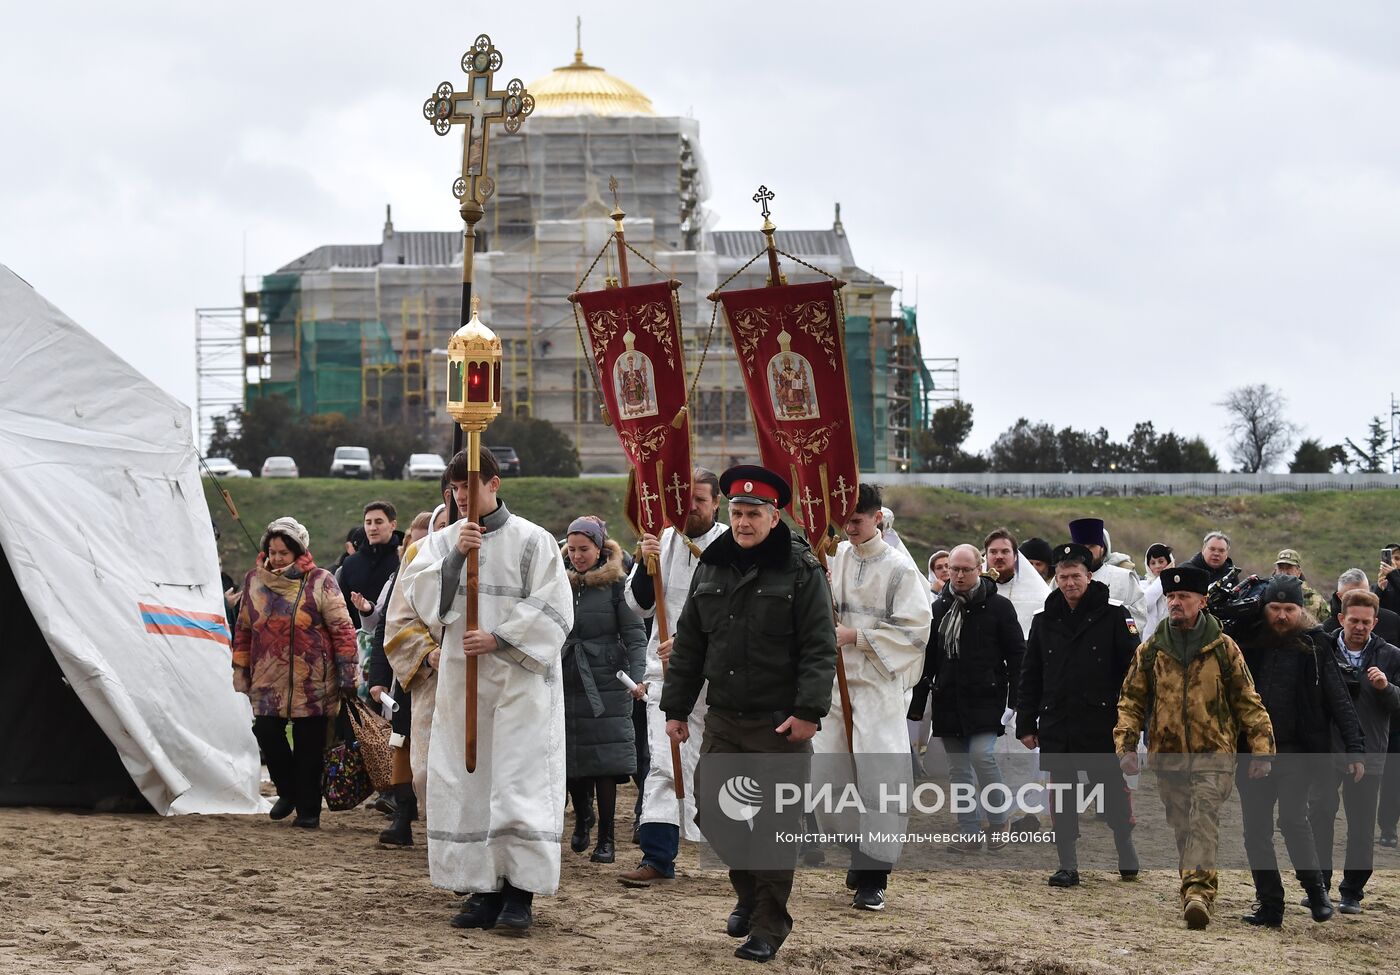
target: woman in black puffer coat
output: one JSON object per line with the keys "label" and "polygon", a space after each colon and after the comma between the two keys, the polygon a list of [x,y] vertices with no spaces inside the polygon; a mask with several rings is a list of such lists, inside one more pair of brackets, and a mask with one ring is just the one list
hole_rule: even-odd
{"label": "woman in black puffer coat", "polygon": [[611,864],[615,858],[614,823],[617,784],[637,772],[632,712],[632,699],[645,692],[630,693],[615,674],[624,670],[633,681],[641,682],[645,668],[646,635],[642,622],[622,601],[626,575],[621,548],[608,538],[601,522],[591,518],[580,518],[571,523],[563,554],[574,593],[574,624],[563,649],[566,761],[566,775],[576,823],[570,846],[577,853],[588,847],[593,794],[597,795],[598,839],[591,861]]}

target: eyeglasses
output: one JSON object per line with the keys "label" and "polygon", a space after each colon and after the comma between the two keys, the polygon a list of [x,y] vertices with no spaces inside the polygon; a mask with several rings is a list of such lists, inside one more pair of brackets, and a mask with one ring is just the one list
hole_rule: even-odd
{"label": "eyeglasses", "polygon": [[948,571],[952,574],[966,574],[975,573],[980,570],[976,567],[953,567],[949,566]]}

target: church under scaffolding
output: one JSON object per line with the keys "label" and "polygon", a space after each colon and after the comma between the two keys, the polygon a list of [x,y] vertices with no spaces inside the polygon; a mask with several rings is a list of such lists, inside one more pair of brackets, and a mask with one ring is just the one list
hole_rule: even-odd
{"label": "church under scaffolding", "polygon": [[[706,296],[730,278],[727,289],[763,286],[767,269],[760,232],[709,230],[705,165],[696,119],[660,116],[638,89],[590,64],[577,51],[573,62],[528,85],[537,109],[518,134],[494,139],[488,165],[497,190],[479,227],[473,279],[482,318],[502,338],[506,412],[549,420],[573,437],[586,473],[621,473],[626,462],[613,430],[603,425],[568,297],[611,231],[609,177],[617,177],[628,241],[681,284],[687,368],[698,366],[713,313]],[[459,325],[462,231],[399,231],[387,211],[379,243],[319,246],[248,288],[238,321],[245,343],[244,402],[279,394],[302,414],[344,413],[419,428],[446,444],[449,427],[441,384],[448,338]],[[847,356],[861,467],[872,472],[916,469],[915,432],[925,427],[934,404],[957,396],[956,360],[924,359],[914,311],[894,301],[897,289],[857,266],[837,208],[831,228],[777,232],[777,247],[846,282]],[[717,322],[691,407],[695,462],[718,469],[757,457],[744,387],[723,320]],[[817,273],[784,259],[783,271],[790,284],[815,278]],[[587,287],[599,287],[614,270],[611,253],[599,262]],[[651,280],[656,273],[637,260],[629,262],[634,284]]]}

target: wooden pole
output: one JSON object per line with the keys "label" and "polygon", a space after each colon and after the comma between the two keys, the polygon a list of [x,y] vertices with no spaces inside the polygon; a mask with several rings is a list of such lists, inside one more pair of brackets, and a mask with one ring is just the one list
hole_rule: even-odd
{"label": "wooden pole", "polygon": [[[648,556],[646,562],[649,575],[652,581],[655,606],[655,625],[657,629],[658,644],[669,639],[670,633],[666,610],[664,585],[661,575],[659,557]],[[610,215],[615,224],[615,241],[618,260],[618,280],[621,287],[626,289],[630,285],[623,219],[625,215],[617,201],[617,180],[610,177],[609,186],[614,195],[615,206]],[[683,800],[685,795],[680,744],[671,738],[670,743],[674,789],[678,803],[682,807],[678,812],[678,822],[683,818]],[[663,685],[668,668],[667,662],[662,661],[662,675]],[[639,468],[636,476],[642,476]]]}
{"label": "wooden pole", "polygon": [[[478,689],[479,657],[474,655],[466,655],[465,717],[465,765],[468,773],[474,772],[477,764],[478,724]],[[465,613],[464,636],[479,628],[479,549],[473,548],[467,553],[465,579]],[[478,489],[480,484],[480,432],[472,431],[467,436],[469,499],[467,517],[470,522],[479,523]]]}
{"label": "wooden pole", "polygon": [[[657,629],[658,643],[666,641],[670,636],[665,600],[664,586],[661,576],[659,557],[647,556],[646,562],[648,571],[653,583],[653,593],[655,601],[655,625]],[[670,746],[673,771],[674,790],[679,804],[684,798],[685,794],[682,762],[679,743],[668,736]],[[662,660],[662,674],[663,686],[668,669],[668,663]]]}
{"label": "wooden pole", "polygon": [[[853,754],[853,721],[848,680],[844,665],[843,649],[838,645],[836,651],[836,675],[838,694],[842,709],[844,728],[848,744],[848,752]],[[829,572],[826,552],[824,546],[818,553],[818,558],[823,570]],[[833,624],[838,623],[837,608],[833,593]]]}

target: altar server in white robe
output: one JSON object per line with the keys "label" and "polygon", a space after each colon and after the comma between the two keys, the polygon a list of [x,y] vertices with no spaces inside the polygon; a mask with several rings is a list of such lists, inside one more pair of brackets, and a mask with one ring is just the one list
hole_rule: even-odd
{"label": "altar server in white robe", "polygon": [[[853,748],[848,748],[840,695],[834,686],[831,709],[813,740],[813,778],[848,775],[853,763],[858,788],[869,814],[860,816],[851,809],[830,814],[818,808],[818,820],[824,831],[863,834],[867,836],[853,852],[846,887],[855,891],[852,907],[862,910],[883,910],[890,869],[900,853],[900,843],[871,837],[872,833],[900,832],[899,820],[877,815],[880,785],[885,784],[892,791],[908,779],[911,769],[906,719],[912,688],[920,676],[932,621],[927,583],[920,569],[904,554],[886,544],[876,521],[881,502],[878,486],[860,484],[856,509],[843,526],[849,540],[840,545],[830,564],[833,597],[836,603],[838,662],[847,674],[853,723]],[[855,753],[855,763],[845,758],[849,749]]]}
{"label": "altar server in white robe", "polygon": [[1016,537],[1006,528],[996,528],[984,538],[984,553],[986,569],[994,575],[998,594],[1010,600],[1014,607],[1024,636],[1028,638],[1034,615],[1043,609],[1050,587],[1020,551]]}
{"label": "altar server in white robe", "polygon": [[[455,927],[525,929],[531,925],[533,894],[554,895],[559,884],[565,768],[561,649],[573,623],[573,595],[554,538],[542,528],[513,514],[498,499],[499,469],[492,452],[481,449],[480,524],[463,519],[423,540],[414,561],[401,573],[399,585],[415,614],[431,630],[441,627],[443,635],[428,763],[428,856],[431,881],[435,887],[473,894],[452,922]],[[465,768],[465,708],[466,664],[469,653],[478,659],[477,766],[472,774]],[[479,548],[479,628],[465,633],[465,558],[470,549]],[[451,486],[461,511],[467,508],[466,454],[461,451],[450,465]]]}
{"label": "altar server in white robe", "polygon": [[[653,624],[647,648],[645,680],[650,766],[645,779],[638,837],[643,859],[636,869],[622,873],[617,880],[626,887],[643,888],[673,879],[681,834],[692,843],[704,839],[695,823],[694,776],[705,726],[706,696],[703,688],[689,719],[690,739],[680,746],[684,793],[683,810],[676,799],[670,741],[665,733],[666,720],[659,708],[662,690],[662,648],[657,627]],[[642,539],[641,552],[658,554],[664,590],[668,625],[674,629],[680,618],[701,553],[728,528],[716,521],[720,496],[719,477],[704,468],[694,468],[692,480],[692,502],[683,537],[672,528],[664,529],[659,539],[647,533]],[[625,594],[626,605],[644,619],[655,619],[654,587],[644,557],[635,564]],[[669,640],[664,650],[669,655]]]}

